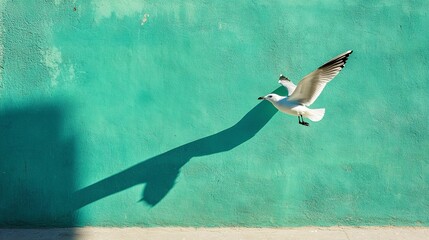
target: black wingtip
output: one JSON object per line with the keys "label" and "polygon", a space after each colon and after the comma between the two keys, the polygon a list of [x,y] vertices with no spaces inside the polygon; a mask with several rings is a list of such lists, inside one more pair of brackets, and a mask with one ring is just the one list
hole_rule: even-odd
{"label": "black wingtip", "polygon": [[347,57],[353,53],[353,50],[350,50],[346,52],[345,56],[347,56]]}
{"label": "black wingtip", "polygon": [[279,78],[279,80],[283,80],[290,81],[289,79],[282,74],[281,74]]}
{"label": "black wingtip", "polygon": [[319,67],[319,69],[323,68],[334,63],[342,62],[341,68],[343,68],[348,59],[348,58],[353,51],[354,50],[349,50],[344,53],[343,53],[332,59],[326,63]]}

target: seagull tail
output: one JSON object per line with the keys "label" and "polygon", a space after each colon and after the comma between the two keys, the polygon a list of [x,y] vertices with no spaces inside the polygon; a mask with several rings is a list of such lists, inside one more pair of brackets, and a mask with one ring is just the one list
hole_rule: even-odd
{"label": "seagull tail", "polygon": [[324,116],[325,112],[325,108],[321,108],[319,109],[311,109],[311,110],[306,112],[306,116],[305,117],[309,118],[311,121],[316,122],[321,121]]}

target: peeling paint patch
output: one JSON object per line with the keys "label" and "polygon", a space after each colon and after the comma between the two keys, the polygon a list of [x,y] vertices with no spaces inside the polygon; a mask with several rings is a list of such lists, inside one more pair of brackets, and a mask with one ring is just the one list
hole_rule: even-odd
{"label": "peeling paint patch", "polygon": [[41,50],[42,57],[41,61],[48,69],[49,74],[51,78],[51,86],[56,86],[58,83],[58,78],[61,72],[60,69],[60,65],[62,62],[62,58],[61,53],[58,48],[54,47],[52,47],[52,48]]}
{"label": "peeling paint patch", "polygon": [[142,12],[143,8],[145,5],[145,1],[139,0],[124,0],[120,1],[104,0],[93,0],[92,4],[94,8],[95,12],[95,22],[98,23],[102,20],[106,18],[110,18],[113,14],[120,19],[126,16],[130,16]]}
{"label": "peeling paint patch", "polygon": [[70,65],[69,68],[68,73],[69,71],[69,81],[70,81],[74,80],[75,76],[75,70],[74,65]]}
{"label": "peeling paint patch", "polygon": [[218,29],[221,30],[223,29],[223,25],[225,25],[221,22],[219,22],[218,25]]}
{"label": "peeling paint patch", "polygon": [[49,73],[51,80],[51,86],[54,87],[58,86],[60,82],[59,79],[61,78],[63,83],[71,82],[74,81],[76,74],[75,66],[71,63],[67,63],[67,61],[64,61],[61,51],[56,47],[41,50],[42,57],[41,62],[47,69]]}
{"label": "peeling paint patch", "polygon": [[148,20],[149,14],[145,13],[141,21],[141,26],[143,26]]}

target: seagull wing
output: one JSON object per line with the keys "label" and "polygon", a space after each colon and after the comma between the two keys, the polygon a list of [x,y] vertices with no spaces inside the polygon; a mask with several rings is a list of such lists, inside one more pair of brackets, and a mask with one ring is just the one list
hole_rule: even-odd
{"label": "seagull wing", "polygon": [[288,96],[289,96],[293,93],[296,88],[296,85],[290,80],[286,77],[282,75],[281,74],[278,82],[288,90]]}
{"label": "seagull wing", "polygon": [[298,84],[294,92],[288,98],[288,100],[297,102],[306,106],[310,106],[318,97],[328,82],[330,82],[341,70],[344,67],[349,55],[354,51],[350,50],[334,58],[323,65],[303,78]]}

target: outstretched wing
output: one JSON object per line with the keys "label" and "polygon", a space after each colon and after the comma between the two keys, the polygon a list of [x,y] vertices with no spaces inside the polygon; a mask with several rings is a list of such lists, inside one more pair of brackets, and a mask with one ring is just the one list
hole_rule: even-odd
{"label": "outstretched wing", "polygon": [[288,97],[288,100],[298,102],[306,106],[310,106],[317,98],[320,94],[328,82],[330,82],[341,70],[344,67],[349,55],[354,51],[350,50],[334,58],[323,65],[303,78],[298,84],[293,94]]}
{"label": "outstretched wing", "polygon": [[293,93],[296,88],[296,85],[290,80],[286,77],[282,75],[281,74],[278,82],[288,90],[288,96],[289,96]]}

